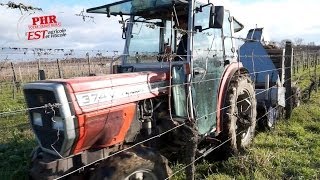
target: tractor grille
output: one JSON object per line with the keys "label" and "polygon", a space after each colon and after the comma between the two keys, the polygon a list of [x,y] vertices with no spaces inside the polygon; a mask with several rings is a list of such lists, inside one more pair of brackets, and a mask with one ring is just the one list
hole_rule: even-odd
{"label": "tractor grille", "polygon": [[[53,105],[58,103],[55,97],[54,92],[46,90],[38,89],[25,89],[24,92],[28,108],[34,108],[29,111],[30,118],[30,122],[37,138],[42,147],[46,149],[60,152],[64,141],[64,137],[63,128],[54,127],[55,121],[54,117],[61,117],[59,107],[54,106],[45,107],[41,107],[49,104]],[[53,150],[52,145],[54,148]]]}

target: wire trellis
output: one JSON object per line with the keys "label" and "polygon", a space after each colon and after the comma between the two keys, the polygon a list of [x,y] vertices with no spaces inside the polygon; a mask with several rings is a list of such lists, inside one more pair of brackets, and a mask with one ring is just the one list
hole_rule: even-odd
{"label": "wire trellis", "polygon": [[[79,172],[84,168],[85,168],[110,157],[118,154],[121,152],[125,151],[144,143],[159,137],[163,136],[163,135],[172,131],[186,124],[184,123],[183,123],[179,125],[174,127],[175,128],[170,129],[165,132],[158,135],[153,136],[145,140],[144,140],[122,150],[118,153],[118,152],[109,156],[99,159],[82,167],[65,174],[55,179],[60,179],[68,176],[74,173]],[[207,153],[200,156],[193,162],[192,163],[185,166],[181,169],[173,173],[168,179],[172,177],[179,172],[190,166],[196,162],[197,161],[211,153],[221,147],[221,146],[231,140],[229,139],[227,139],[227,140],[221,143],[216,147],[210,149]],[[255,94],[256,95],[263,93],[270,90],[272,88],[276,87],[276,84],[268,89],[266,89],[260,92]],[[263,117],[269,113],[269,110],[268,112],[260,118],[255,121],[257,121],[261,120]],[[249,97],[247,98],[237,102],[238,103],[240,103],[251,97]],[[227,108],[231,106],[232,105],[228,106],[227,106],[220,109],[218,110],[222,110]],[[286,101],[294,96],[294,95],[289,96],[291,97],[286,98]],[[243,132],[239,132],[237,135],[237,136],[242,133]],[[289,81],[287,80],[292,79],[290,78],[286,80]],[[199,120],[198,118],[196,121]],[[301,77],[303,75],[302,73]],[[214,113],[218,111],[213,112]]]}
{"label": "wire trellis", "polygon": [[[80,63],[73,59],[67,59],[64,61],[60,61],[56,62],[54,61],[50,62],[46,62],[47,64],[42,63],[42,67],[43,67],[48,71],[52,69],[52,65],[59,64],[59,63],[63,64],[62,67],[64,71],[68,63],[72,64],[73,63],[77,63],[79,64],[69,66],[73,69],[78,68],[78,71],[81,71],[80,67],[86,68],[85,66],[89,63],[85,59]],[[135,144],[109,156],[95,161],[94,163],[98,162],[132,148],[156,138],[158,138],[162,136],[175,130],[187,124],[183,123],[179,125],[160,134],[151,137]],[[36,109],[45,109],[49,108],[58,107],[62,104],[45,104],[47,105],[37,107],[29,108],[25,108],[12,111],[4,112],[0,112],[0,117],[22,113]],[[190,166],[200,159],[204,157],[209,153],[213,152],[231,139],[227,139],[229,140],[223,142],[218,146],[211,149],[207,153],[200,156],[195,161],[190,164],[188,164],[178,171],[173,173],[172,176]],[[177,84],[169,86],[165,86],[165,88],[173,88],[171,87],[190,85],[207,81],[220,81],[222,78],[216,78],[212,79],[203,79],[199,81],[188,83]],[[60,177],[57,179],[60,179],[69,175],[77,172],[93,164],[91,163]],[[252,74],[258,74],[264,72],[268,72],[277,71],[281,69],[285,70],[281,68],[277,68],[275,69],[266,70],[257,72],[255,70]],[[96,66],[100,66],[100,70],[103,68],[110,70],[97,63],[101,63],[100,59],[92,60],[91,63],[96,61],[97,62]],[[34,63],[24,67],[33,67],[35,71],[39,70],[35,66],[39,65],[35,61]],[[256,95],[263,93],[270,90],[272,88],[276,87],[276,85],[268,88],[255,94]],[[292,58],[299,58],[304,57],[304,54],[295,54]],[[253,55],[252,57],[258,58],[265,57],[272,57],[270,56],[265,56]],[[12,74],[10,77],[10,72],[6,75],[0,77],[5,77],[9,79],[12,78]],[[308,54],[318,55],[318,52]],[[280,56],[271,56],[274,57],[281,57],[286,58],[282,55]],[[10,81],[5,81],[6,84],[11,84]],[[204,117],[197,117],[196,121],[202,118]],[[219,111],[227,108],[229,107],[223,107]],[[77,76],[74,74],[69,76],[72,77]],[[213,115],[215,113],[219,110],[212,112]],[[98,58],[101,58],[101,55],[99,54]],[[285,81],[291,80],[291,77]],[[91,68],[95,66],[91,64]],[[299,74],[300,78],[303,74]],[[30,69],[28,74],[30,74],[31,68]],[[85,74],[80,74],[81,77]],[[311,73],[308,71],[304,73]],[[58,76],[56,74],[51,76]],[[249,55],[244,57],[250,57]],[[292,68],[291,66],[286,68]],[[0,71],[0,75],[3,71]],[[64,77],[68,77],[66,74]],[[261,118],[256,120],[259,121]],[[68,103],[73,103],[72,101]],[[238,135],[241,133],[237,134]]]}

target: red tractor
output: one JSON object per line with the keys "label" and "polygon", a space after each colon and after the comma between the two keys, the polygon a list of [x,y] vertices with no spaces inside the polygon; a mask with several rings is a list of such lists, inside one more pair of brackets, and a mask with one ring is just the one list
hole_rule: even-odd
{"label": "red tractor", "polygon": [[211,3],[204,4],[196,1],[174,0],[125,0],[86,10],[90,13],[97,13],[120,16],[123,24],[124,52],[119,58],[122,64],[113,66],[110,75],[39,81],[25,85],[24,92],[29,111],[30,122],[39,144],[33,155],[30,173],[33,179],[48,179],[79,176],[95,179],[166,179],[170,174],[167,159],[181,157],[191,144],[199,145],[196,153],[201,155],[209,152],[217,143],[216,139],[223,141],[230,139],[224,146],[224,152],[235,153],[244,149],[253,139],[256,123],[256,100],[254,86],[247,70],[238,60],[233,35],[244,27],[221,6],[215,6]]}

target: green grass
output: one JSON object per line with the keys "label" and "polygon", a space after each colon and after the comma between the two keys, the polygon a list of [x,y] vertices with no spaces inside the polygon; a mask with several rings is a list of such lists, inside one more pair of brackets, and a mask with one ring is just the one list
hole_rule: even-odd
{"label": "green grass", "polygon": [[294,110],[290,120],[280,122],[272,132],[265,132],[257,134],[255,138],[252,146],[245,155],[242,156],[229,158],[227,161],[218,163],[208,166],[211,170],[214,169],[214,173],[209,175],[207,179],[233,179],[249,179],[253,178],[258,179],[315,179],[320,178],[320,97],[320,93],[319,93],[312,96],[312,103],[302,105]]}
{"label": "green grass", "polygon": [[13,99],[12,93],[12,89],[7,87],[2,89],[0,93],[0,113],[5,112],[13,112],[13,113],[2,115],[0,115],[0,175],[0,179],[26,179],[30,154],[32,150],[36,145],[33,133],[29,127],[27,115],[25,111],[19,112],[14,112],[20,110],[25,109],[24,100],[21,92],[17,92],[15,99]]}
{"label": "green grass", "polygon": [[[273,131],[267,132],[258,132],[252,145],[244,155],[232,157],[225,161],[211,162],[202,160],[197,164],[196,179],[270,179],[320,179],[320,91],[317,93],[313,93],[309,102],[295,109],[290,120],[283,120],[279,122]],[[36,144],[34,136],[28,125],[28,118],[26,112],[18,112],[10,115],[0,116],[0,179],[25,179],[27,174],[29,160],[29,156]],[[15,99],[12,98],[12,90],[9,88],[0,90],[0,113],[4,112],[20,110],[25,108],[24,101],[22,94],[18,93]],[[301,72],[295,76],[305,75],[299,80],[299,86],[306,87],[310,82],[309,73],[305,72]],[[185,179],[183,170],[172,178],[174,180]],[[178,163],[173,166],[173,172],[181,169],[184,165]]]}
{"label": "green grass", "polygon": [[[299,86],[302,90],[306,88],[310,85],[311,81],[317,74],[319,80],[320,74],[320,68],[319,65],[315,72],[315,68],[311,68],[310,70],[304,70],[304,72],[301,68],[296,74],[293,74],[293,80],[297,82]],[[315,73],[316,71],[316,75]]]}

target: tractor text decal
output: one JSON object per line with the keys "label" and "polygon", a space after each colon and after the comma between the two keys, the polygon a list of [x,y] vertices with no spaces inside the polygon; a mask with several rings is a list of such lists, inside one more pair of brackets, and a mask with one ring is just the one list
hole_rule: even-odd
{"label": "tractor text decal", "polygon": [[33,40],[46,39],[53,38],[64,37],[68,34],[66,34],[66,29],[61,27],[61,22],[58,21],[57,16],[53,15],[50,15],[46,16],[42,16],[32,17],[31,20],[31,24],[28,25],[28,30],[25,34],[27,38],[27,40]]}
{"label": "tractor text decal", "polygon": [[168,83],[165,81],[162,82],[158,82],[142,84],[132,86],[128,87],[113,87],[96,90],[88,92],[80,93],[76,93],[76,98],[78,102],[80,107],[82,107],[95,104],[106,103],[111,103],[114,101],[118,101],[122,99],[126,99],[126,101],[130,101],[130,98],[132,101],[139,100],[145,96],[150,96],[158,94],[165,91]]}

